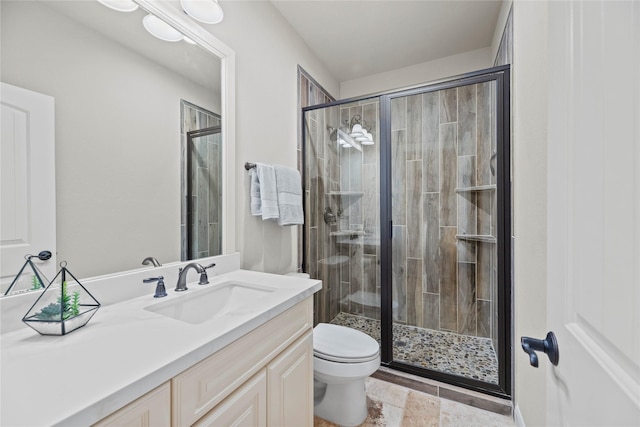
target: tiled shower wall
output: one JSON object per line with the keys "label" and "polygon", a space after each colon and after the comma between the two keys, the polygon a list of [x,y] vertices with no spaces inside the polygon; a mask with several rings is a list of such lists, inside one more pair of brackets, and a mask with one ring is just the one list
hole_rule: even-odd
{"label": "tiled shower wall", "polygon": [[[472,191],[459,191],[471,187],[495,185],[495,177],[490,168],[491,157],[496,149],[495,120],[495,98],[492,82],[394,99],[392,103],[392,133],[393,275],[394,321],[415,326],[490,338],[496,339],[497,323],[496,243],[489,236],[496,236],[495,188]],[[339,311],[379,319],[380,315],[379,176],[379,107],[376,99],[359,102],[310,111],[305,117],[306,147],[306,236],[307,271],[315,278],[323,280],[323,290],[316,295],[316,322],[329,322]],[[346,124],[354,115],[360,115],[374,134],[375,146],[362,146],[363,152],[340,147],[332,131],[339,126],[346,130]],[[464,234],[477,237],[490,242],[468,241]],[[325,222],[326,209],[336,222]]]}
{"label": "tiled shower wall", "polygon": [[189,255],[187,251],[187,206],[185,197],[181,205],[181,260],[219,255],[221,251],[222,221],[222,171],[221,167],[222,151],[220,134],[198,138],[193,151],[192,166],[195,172],[191,178],[186,177],[187,132],[218,126],[222,123],[218,115],[181,99],[181,194],[187,194],[187,179],[191,179],[194,192],[195,219],[194,242],[196,253]]}
{"label": "tiled shower wall", "polygon": [[[472,85],[393,99],[391,105],[392,159],[393,281],[394,321],[430,329],[448,331],[473,336],[494,337],[497,326],[496,253],[495,177],[490,168],[491,158],[496,149],[493,83]],[[482,190],[467,190],[483,185]]]}

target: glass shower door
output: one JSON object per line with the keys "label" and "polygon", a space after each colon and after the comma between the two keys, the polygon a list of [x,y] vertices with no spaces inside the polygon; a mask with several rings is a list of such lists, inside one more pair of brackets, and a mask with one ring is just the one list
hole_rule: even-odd
{"label": "glass shower door", "polygon": [[[312,277],[323,280],[323,288],[314,295],[314,323],[331,323],[358,329],[380,341],[380,306],[381,296],[380,273],[380,229],[379,225],[380,179],[379,102],[377,97],[354,102],[341,103],[317,109],[311,108],[305,109],[303,116],[304,133],[305,187],[305,232],[304,237],[306,270]],[[366,140],[362,130],[372,135]]]}
{"label": "glass shower door", "polygon": [[392,358],[395,363],[497,385],[499,381],[498,345],[497,214],[497,181],[496,82],[491,80],[477,83],[411,92],[406,95],[390,97],[391,201]]}

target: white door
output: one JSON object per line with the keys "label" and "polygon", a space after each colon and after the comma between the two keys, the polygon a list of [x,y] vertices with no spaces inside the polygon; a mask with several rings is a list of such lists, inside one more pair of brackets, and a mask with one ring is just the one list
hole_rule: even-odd
{"label": "white door", "polygon": [[49,250],[53,255],[51,259],[45,262],[35,259],[34,262],[50,281],[56,273],[55,250],[56,252],[55,178],[54,98],[4,83],[0,83],[1,122],[0,127],[0,162],[1,166],[0,197],[0,289],[4,292],[25,261],[24,257],[28,254],[37,255],[40,251]]}
{"label": "white door", "polygon": [[550,66],[548,172],[548,326],[557,335],[560,355],[558,366],[551,369],[547,384],[548,425],[603,426],[640,425],[640,2],[636,1],[549,2]]}

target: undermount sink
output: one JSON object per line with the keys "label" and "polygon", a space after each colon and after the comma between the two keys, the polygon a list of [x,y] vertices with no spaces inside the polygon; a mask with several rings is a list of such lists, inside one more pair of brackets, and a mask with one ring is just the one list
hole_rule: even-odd
{"label": "undermount sink", "polygon": [[246,309],[250,308],[262,300],[277,289],[265,286],[236,282],[225,282],[227,283],[216,284],[205,290],[199,290],[183,295],[172,295],[170,300],[164,301],[145,307],[144,309],[161,315],[192,324],[200,324],[209,320],[227,315],[245,313]]}

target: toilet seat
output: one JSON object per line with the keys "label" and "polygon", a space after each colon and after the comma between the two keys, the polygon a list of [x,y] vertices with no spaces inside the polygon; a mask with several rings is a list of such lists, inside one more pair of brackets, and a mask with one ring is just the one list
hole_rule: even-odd
{"label": "toilet seat", "polygon": [[363,332],[343,326],[324,323],[320,323],[313,329],[313,338],[314,356],[329,361],[339,363],[362,363],[371,361],[379,358],[379,346],[376,340]]}

